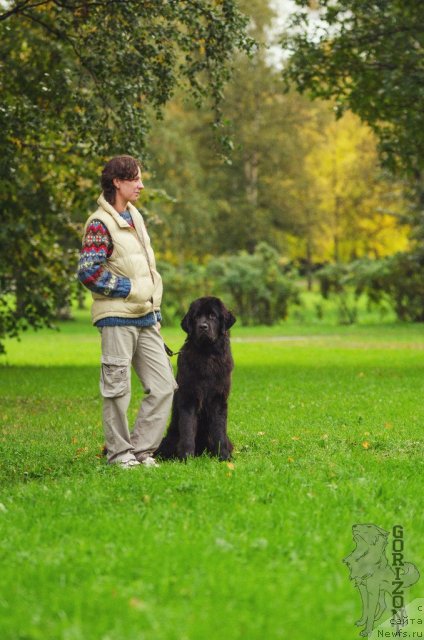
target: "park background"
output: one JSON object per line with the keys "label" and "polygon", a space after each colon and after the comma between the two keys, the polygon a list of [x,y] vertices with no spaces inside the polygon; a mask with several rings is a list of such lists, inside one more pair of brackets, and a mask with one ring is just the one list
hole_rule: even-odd
{"label": "park background", "polygon": [[[423,11],[422,3],[337,1],[305,2],[211,1],[173,2],[29,2],[1,2],[0,202],[2,211],[0,266],[1,413],[0,512],[2,583],[0,590],[0,637],[10,639],[263,638],[356,637],[361,602],[342,560],[352,549],[351,526],[370,521],[390,532],[395,523],[405,526],[406,559],[423,568],[422,477],[424,266]],[[100,452],[103,443],[98,388],[99,342],[89,319],[89,300],[75,276],[83,224],[98,195],[99,169],[112,154],[129,152],[143,160],[145,189],[141,206],[165,283],[163,335],[175,351],[185,338],[178,324],[190,301],[203,294],[220,295],[239,318],[231,334],[235,367],[229,421],[236,456],[229,465],[205,458],[139,473],[107,468]],[[134,379],[131,414],[134,418],[142,391]],[[409,599],[423,596],[421,580],[410,590]]]}

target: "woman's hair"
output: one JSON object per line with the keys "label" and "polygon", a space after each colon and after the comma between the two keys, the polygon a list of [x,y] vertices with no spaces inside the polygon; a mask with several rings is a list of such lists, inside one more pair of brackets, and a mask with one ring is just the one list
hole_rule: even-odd
{"label": "woman's hair", "polygon": [[128,155],[120,155],[122,156],[117,156],[108,161],[103,170],[101,176],[101,187],[102,187],[105,199],[111,204],[115,204],[116,192],[116,188],[113,182],[115,178],[123,180],[135,180],[138,176],[139,169],[141,169],[141,165],[138,160]]}

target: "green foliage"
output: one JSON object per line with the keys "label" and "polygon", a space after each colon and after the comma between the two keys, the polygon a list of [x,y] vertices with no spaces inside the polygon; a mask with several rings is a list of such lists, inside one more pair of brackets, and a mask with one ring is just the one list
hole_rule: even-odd
{"label": "green foliage", "polygon": [[296,288],[292,280],[284,273],[279,261],[278,252],[263,242],[258,244],[253,255],[242,251],[236,255],[225,256],[211,261],[207,267],[207,274],[216,280],[218,290],[230,297],[232,308],[242,324],[260,324],[271,325],[287,317],[289,304],[298,301]]}
{"label": "green foliage", "polygon": [[182,266],[175,266],[163,261],[157,261],[165,283],[164,300],[162,311],[165,323],[173,324],[182,319],[193,299],[206,295],[214,295],[223,297],[224,301],[231,307],[242,325],[272,325],[287,318],[290,303],[298,303],[298,293],[293,280],[284,273],[279,261],[278,253],[266,243],[259,243],[253,255],[241,252],[212,259],[205,265],[187,262]]}
{"label": "green foliage", "polygon": [[280,71],[268,63],[266,43],[271,19],[267,3],[246,2],[246,10],[252,16],[251,31],[259,45],[250,57],[238,55],[234,62],[236,72],[226,87],[222,104],[224,132],[233,140],[233,150],[225,162],[215,146],[210,125],[210,112],[205,109],[198,111],[181,91],[164,111],[164,118],[150,133],[148,146],[151,154],[148,186],[166,186],[174,202],[155,204],[155,213],[164,221],[154,245],[185,260],[202,259],[205,254],[233,253],[239,250],[253,252],[257,243],[264,240],[283,255],[306,260],[309,265],[338,257],[347,260],[364,255],[381,256],[406,249],[406,228],[399,229],[399,219],[404,217],[409,204],[403,193],[404,184],[379,167],[375,135],[350,112],[334,123],[333,104],[319,100],[314,102],[294,91],[286,93]]}
{"label": "green foliage", "polygon": [[149,122],[148,105],[158,113],[180,83],[199,101],[203,96],[211,96],[214,107],[218,107],[223,86],[229,75],[228,63],[237,48],[249,49],[251,45],[244,32],[246,21],[232,0],[217,3],[212,0],[174,1],[167,2],[130,0],[104,3],[73,0],[62,4],[48,0],[34,3],[15,0],[0,16],[2,57],[5,61],[1,71],[5,103],[1,113],[10,126],[9,135],[37,143],[46,132],[57,131],[59,121],[62,134],[56,142],[56,149],[76,144],[88,153],[109,154],[123,151],[140,156]]}
{"label": "green foliage", "polygon": [[331,293],[336,294],[340,309],[341,318],[345,317],[349,322],[355,322],[357,315],[357,309],[355,301],[361,294],[366,294],[370,303],[383,308],[389,306],[394,310],[398,319],[402,321],[424,322],[424,257],[422,252],[417,250],[410,253],[400,253],[378,260],[361,259],[348,264],[329,265],[318,272],[317,276],[319,280],[323,297],[328,298]]}
{"label": "green foliage", "polygon": [[[54,207],[52,190],[49,184],[40,173],[43,167],[39,167],[31,176],[22,171],[14,177],[13,187],[0,195],[0,202],[2,206],[2,223],[0,227],[0,244],[2,248],[0,255],[0,352],[3,348],[2,339],[6,335],[15,336],[30,326],[38,328],[44,325],[51,326],[57,312],[69,299],[74,280],[70,275],[75,270],[76,256],[75,252],[70,246],[72,242],[77,242],[76,230],[65,210]],[[50,215],[47,208],[51,208]]]}
{"label": "green foliage", "polygon": [[198,102],[207,96],[219,130],[219,105],[223,87],[229,76],[232,56],[237,49],[249,50],[252,42],[245,34],[246,21],[233,0],[147,1],[136,0],[103,2],[71,0],[66,2],[13,0],[2,4],[0,16],[0,85],[2,100],[0,111],[0,207],[2,216],[0,270],[0,344],[6,334],[16,335],[24,325],[39,326],[52,323],[58,306],[67,298],[76,266],[75,251],[78,247],[81,228],[71,224],[70,217],[81,222],[99,190],[93,185],[104,159],[116,153],[129,153],[143,157],[149,123],[158,116],[178,85]]}
{"label": "green foliage", "polygon": [[413,173],[424,170],[424,113],[422,106],[424,95],[424,69],[423,58],[424,36],[421,26],[424,20],[424,4],[420,2],[356,0],[321,0],[314,15],[315,21],[311,21],[310,2],[306,0],[294,0],[298,8],[291,18],[291,28],[282,43],[292,54],[284,73],[287,80],[294,82],[300,91],[309,91],[313,97],[335,98],[337,114],[350,109],[370,125],[378,137],[383,158],[391,169],[401,168]]}
{"label": "green foliage", "polygon": [[[423,53],[424,41],[421,26],[424,16],[424,5],[420,3],[405,3],[398,0],[379,2],[352,0],[323,0],[317,4],[305,0],[294,0],[298,8],[292,16],[288,33],[283,37],[283,44],[292,54],[283,74],[289,87],[292,81],[301,92],[306,92],[314,98],[333,99],[337,117],[350,109],[368,123],[379,139],[382,160],[390,170],[406,173],[410,181],[408,186],[410,199],[413,205],[408,212],[403,209],[386,211],[412,227],[414,239],[421,242],[421,249],[414,250],[411,254],[403,253],[374,262],[365,259],[348,265],[335,264],[324,269],[319,275],[323,294],[328,295],[331,291],[338,294],[341,321],[350,323],[356,321],[357,309],[352,290],[357,297],[365,290],[370,301],[381,305],[388,302],[395,310],[400,319],[422,321],[424,316],[422,308],[422,271],[421,260],[424,231],[423,217],[424,205],[424,115],[419,98],[423,96],[424,76]],[[373,236],[370,226],[365,226],[366,232]],[[364,222],[362,211],[359,219]]]}
{"label": "green foliage", "polygon": [[157,263],[164,282],[164,294],[161,312],[163,317],[164,323],[172,325],[182,320],[187,311],[190,304],[194,299],[206,294],[207,290],[205,279],[205,267],[195,263],[185,262],[183,266],[175,266],[168,262],[159,259]]}
{"label": "green foliage", "polygon": [[393,256],[375,262],[367,261],[360,261],[356,268],[356,286],[358,293],[365,291],[372,302],[379,304],[387,301],[395,311],[398,319],[403,321],[424,322],[424,255],[420,250],[409,253],[398,253]]}
{"label": "green foliage", "polygon": [[263,240],[285,254],[288,244],[285,234],[299,228],[300,208],[305,205],[301,198],[293,198],[294,183],[304,197],[305,157],[311,149],[311,138],[304,131],[321,130],[323,121],[332,118],[327,106],[311,105],[310,101],[293,92],[285,96],[281,74],[267,61],[267,40],[273,15],[267,2],[242,2],[241,7],[252,17],[248,30],[259,45],[249,57],[241,53],[234,58],[235,72],[224,90],[222,108],[224,114],[222,132],[230,138],[233,144],[232,152],[225,158],[217,147],[210,126],[210,112],[204,109],[196,111],[183,93],[176,93],[176,99],[164,110],[164,118],[149,135],[150,167],[154,186],[165,185],[176,201],[167,207],[159,203],[156,210],[165,223],[160,238],[161,245],[187,260],[207,254],[233,253],[239,250],[253,252],[257,243]]}
{"label": "green foliage", "polygon": [[358,317],[358,311],[356,301],[354,296],[352,296],[352,292],[354,281],[354,271],[351,264],[343,264],[337,263],[328,265],[317,272],[317,278],[320,284],[321,293],[324,299],[328,299],[331,294],[335,294],[338,307],[338,322],[342,325],[350,325],[356,322]]}

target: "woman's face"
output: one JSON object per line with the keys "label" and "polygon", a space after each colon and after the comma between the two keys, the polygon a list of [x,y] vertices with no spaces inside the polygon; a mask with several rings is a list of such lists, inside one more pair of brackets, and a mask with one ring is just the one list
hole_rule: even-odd
{"label": "woman's face", "polygon": [[134,179],[130,180],[123,180],[115,178],[113,182],[117,190],[117,195],[118,193],[121,199],[127,202],[135,203],[144,187],[141,176],[141,172],[139,168],[138,172],[138,176]]}

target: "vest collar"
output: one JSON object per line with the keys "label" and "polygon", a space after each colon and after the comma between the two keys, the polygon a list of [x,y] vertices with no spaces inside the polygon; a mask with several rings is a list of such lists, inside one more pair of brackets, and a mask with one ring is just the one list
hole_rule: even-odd
{"label": "vest collar", "polygon": [[[122,228],[132,228],[108,201],[104,197],[103,192],[97,200],[97,204],[105,211],[110,214],[118,225]],[[133,217],[134,220],[134,213],[138,214],[138,210],[130,203],[128,203],[128,209]]]}

